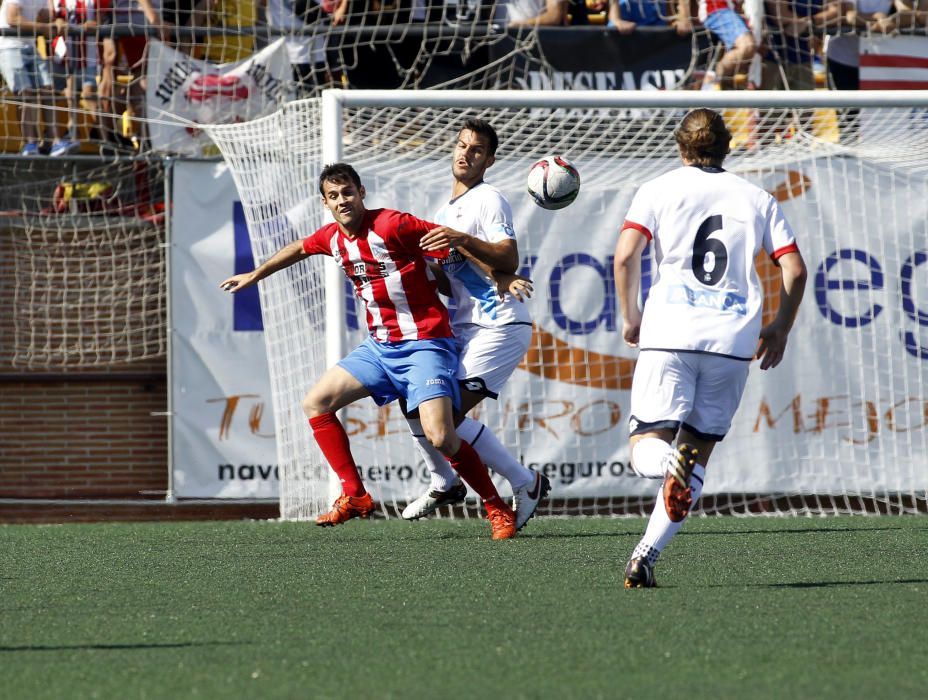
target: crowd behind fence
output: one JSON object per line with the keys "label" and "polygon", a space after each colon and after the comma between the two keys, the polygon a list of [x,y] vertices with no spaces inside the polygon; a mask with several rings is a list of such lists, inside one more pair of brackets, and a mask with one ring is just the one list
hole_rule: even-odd
{"label": "crowd behind fence", "polygon": [[[357,72],[384,70],[406,71],[403,87],[417,87],[421,55],[408,61],[393,48],[412,43],[423,54],[434,53],[445,39],[444,51],[465,53],[509,35],[531,47],[531,34],[585,26],[615,33],[616,41],[642,31],[663,31],[693,38],[692,76],[685,86],[706,89],[811,89],[816,87],[858,89],[860,37],[915,35],[927,43],[928,0],[747,0],[743,3],[724,0],[346,0],[1,0],[0,5],[0,121],[4,127],[0,151],[28,156],[91,153],[136,154],[150,149],[144,124],[147,71],[153,38],[194,59],[218,65],[241,61],[283,36],[291,71],[286,97],[307,97],[333,85],[350,87]],[[235,88],[218,82],[210,88],[221,93]],[[386,54],[364,53],[370,47],[384,47]]]}

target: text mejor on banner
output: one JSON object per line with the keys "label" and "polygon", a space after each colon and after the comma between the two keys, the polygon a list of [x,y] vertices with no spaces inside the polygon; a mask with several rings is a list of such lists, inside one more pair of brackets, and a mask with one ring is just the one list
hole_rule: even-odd
{"label": "text mejor on banner", "polygon": [[271,113],[286,96],[286,86],[291,71],[285,44],[282,38],[245,60],[220,65],[195,59],[156,40],[150,41],[147,80],[147,116],[153,120],[150,124],[150,138],[154,149],[194,156],[216,155],[215,147],[209,138],[196,124],[233,123],[253,119]]}

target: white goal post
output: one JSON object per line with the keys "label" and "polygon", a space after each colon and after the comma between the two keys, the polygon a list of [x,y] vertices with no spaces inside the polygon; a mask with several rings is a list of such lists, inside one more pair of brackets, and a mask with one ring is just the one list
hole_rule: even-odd
{"label": "white goal post", "polygon": [[[363,177],[369,207],[391,206],[428,219],[449,194],[451,145],[465,115],[487,118],[500,133],[500,150],[487,176],[511,201],[524,273],[534,280],[536,293],[529,303],[536,323],[532,347],[497,402],[484,401],[477,414],[526,464],[547,473],[554,486],[545,514],[641,514],[653,503],[655,483],[632,477],[628,465],[628,390],[636,353],[623,345],[610,263],[618,230],[636,187],[677,164],[672,131],[687,109],[705,105],[722,111],[735,139],[725,166],[774,193],[791,221],[811,273],[806,297],[783,364],[769,373],[753,369],[733,430],[713,455],[699,513],[924,512],[928,507],[928,473],[922,466],[928,440],[928,91],[889,92],[493,91],[330,91],[315,99],[287,104],[273,115],[248,123],[207,127],[231,169],[242,200],[257,262],[324,223],[316,179],[324,163],[349,161]],[[365,335],[365,326],[333,261],[313,258],[260,283],[277,427],[282,518],[306,519],[326,508],[332,497],[328,469],[315,446],[299,402],[316,377]],[[360,402],[343,413],[357,463],[383,514],[391,516],[428,484],[399,409]],[[575,163],[583,179],[579,198],[565,210],[550,212],[538,208],[525,192],[525,176],[534,160],[556,152]],[[768,260],[758,259],[758,270],[771,299],[776,299],[777,271]],[[651,257],[646,254],[642,280],[649,286]]]}

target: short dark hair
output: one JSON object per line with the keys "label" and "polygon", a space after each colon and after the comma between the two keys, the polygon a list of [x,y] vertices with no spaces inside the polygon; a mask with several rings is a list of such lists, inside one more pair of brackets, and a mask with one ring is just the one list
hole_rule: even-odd
{"label": "short dark hair", "polygon": [[674,132],[675,138],[684,159],[695,165],[720,167],[730,149],[731,134],[726,126],[720,113],[707,108],[697,108],[688,112]]}
{"label": "short dark hair", "polygon": [[499,144],[499,141],[497,133],[491,124],[486,120],[474,117],[470,117],[465,119],[459,133],[465,130],[469,130],[486,138],[489,143],[489,155],[494,157]]}
{"label": "short dark hair", "polygon": [[323,195],[325,194],[323,186],[326,181],[342,184],[346,184],[351,181],[360,191],[362,186],[360,177],[355,169],[350,165],[346,163],[333,163],[325,166],[319,176],[319,192]]}

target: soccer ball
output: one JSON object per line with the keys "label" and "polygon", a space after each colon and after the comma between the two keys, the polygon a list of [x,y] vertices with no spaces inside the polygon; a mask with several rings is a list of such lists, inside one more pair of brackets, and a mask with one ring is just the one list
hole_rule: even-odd
{"label": "soccer ball", "polygon": [[568,206],[578,196],[580,185],[580,177],[576,168],[568,161],[561,156],[551,155],[543,158],[534,164],[530,169],[527,180],[527,186],[528,192],[539,206],[548,210],[557,210]]}

